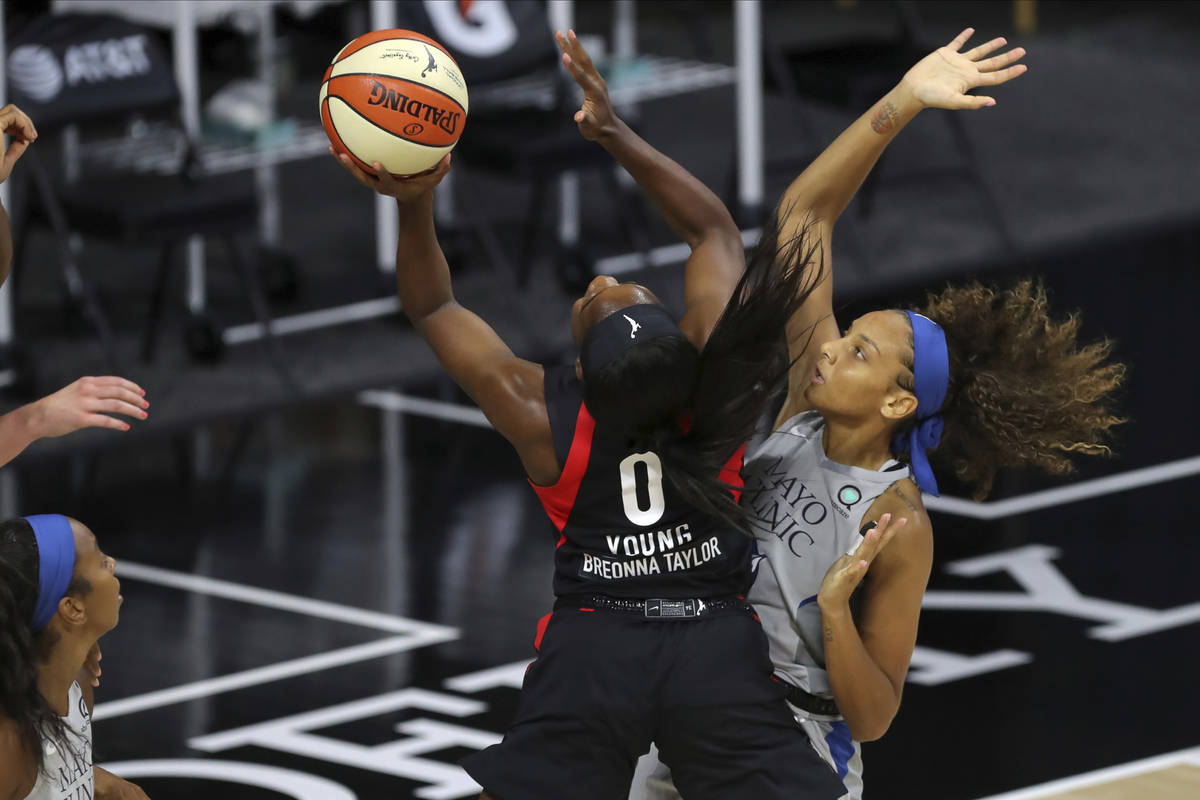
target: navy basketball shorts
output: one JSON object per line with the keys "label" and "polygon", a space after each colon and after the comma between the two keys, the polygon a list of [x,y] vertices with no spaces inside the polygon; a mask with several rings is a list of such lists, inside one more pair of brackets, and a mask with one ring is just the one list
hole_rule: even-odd
{"label": "navy basketball shorts", "polygon": [[468,774],[497,800],[626,800],[638,758],[655,742],[684,800],[833,800],[845,794],[844,786],[795,723],[779,684],[773,680],[765,635],[750,609],[731,608],[688,619],[650,619],[626,612],[568,607],[557,609],[539,630],[538,654],[525,677],[515,721],[501,742],[461,761]]}

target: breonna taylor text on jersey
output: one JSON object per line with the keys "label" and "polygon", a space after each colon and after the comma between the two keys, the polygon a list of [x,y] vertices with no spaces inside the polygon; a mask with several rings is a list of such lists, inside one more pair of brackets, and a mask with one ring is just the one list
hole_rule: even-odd
{"label": "breonna taylor text on jersey", "polygon": [[[560,535],[556,551],[555,594],[559,596],[593,592],[620,597],[641,598],[714,597],[744,593],[748,583],[752,540],[725,521],[694,509],[681,498],[663,473],[664,465],[655,452],[635,452],[627,447],[626,437],[599,427],[582,402],[582,385],[571,366],[545,368],[546,401],[556,451],[563,473],[553,486],[533,486]],[[741,448],[720,475],[728,483],[740,487]]]}

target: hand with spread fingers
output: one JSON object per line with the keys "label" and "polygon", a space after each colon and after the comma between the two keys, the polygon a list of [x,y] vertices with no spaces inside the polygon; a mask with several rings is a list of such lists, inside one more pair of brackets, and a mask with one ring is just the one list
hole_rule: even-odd
{"label": "hand with spread fingers", "polygon": [[119,430],[128,430],[130,425],[108,414],[117,414],[137,419],[147,419],[149,404],[141,387],[131,381],[115,376],[81,378],[56,392],[32,404],[36,437],[59,437],[87,427],[104,427]]}
{"label": "hand with spread fingers", "polygon": [[821,609],[843,608],[847,605],[851,595],[861,582],[878,553],[894,538],[895,533],[907,523],[907,518],[901,518],[893,524],[891,514],[884,514],[876,526],[867,533],[853,554],[843,555],[836,560],[826,573],[818,592],[818,604]]}
{"label": "hand with spread fingers", "polygon": [[37,137],[37,131],[28,115],[11,103],[0,109],[0,131],[12,139],[3,150],[3,157],[0,161],[0,184],[9,178],[16,162],[28,147]]}
{"label": "hand with spread fingers", "polygon": [[6,464],[37,439],[62,436],[87,427],[101,427],[124,431],[130,430],[130,424],[110,415],[116,414],[141,420],[147,419],[149,404],[141,387],[131,381],[115,376],[81,378],[52,394],[0,416],[0,465]]}
{"label": "hand with spread fingers", "polygon": [[975,109],[995,105],[995,99],[989,96],[966,94],[970,90],[983,86],[993,86],[1005,83],[1025,73],[1028,66],[1016,63],[1026,54],[1025,48],[1018,47],[998,55],[990,55],[1008,44],[1004,38],[998,37],[965,52],[961,51],[973,34],[975,29],[967,28],[948,44],[928,55],[909,70],[901,81],[922,106],[949,109]]}
{"label": "hand with spread fingers", "polygon": [[581,107],[573,116],[582,135],[588,140],[596,141],[616,132],[618,121],[611,104],[606,83],[600,75],[572,29],[565,34],[556,30],[555,37],[562,54],[562,61],[568,72],[583,91],[584,97]]}
{"label": "hand with spread fingers", "polygon": [[410,203],[431,192],[450,171],[451,154],[447,153],[434,167],[427,171],[410,176],[400,177],[389,174],[380,162],[376,161],[371,165],[377,174],[373,176],[358,168],[346,153],[340,153],[330,146],[329,151],[349,174],[362,185],[383,195],[396,198],[399,203],[404,204]]}

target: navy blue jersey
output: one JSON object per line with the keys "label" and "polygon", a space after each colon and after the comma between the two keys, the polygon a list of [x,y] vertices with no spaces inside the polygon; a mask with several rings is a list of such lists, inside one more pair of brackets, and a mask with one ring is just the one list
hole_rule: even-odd
{"label": "navy blue jersey", "polygon": [[[626,437],[617,433],[610,434],[596,424],[582,401],[582,383],[576,378],[573,367],[548,367],[545,372],[545,397],[562,476],[553,486],[533,486],[560,535],[556,551],[555,594],[559,596],[593,592],[620,597],[710,597],[743,594],[749,586],[752,540],[721,519],[697,510],[684,501],[663,473],[664,465],[654,452],[635,452],[625,445]],[[742,447],[721,472],[723,481],[741,487]]]}

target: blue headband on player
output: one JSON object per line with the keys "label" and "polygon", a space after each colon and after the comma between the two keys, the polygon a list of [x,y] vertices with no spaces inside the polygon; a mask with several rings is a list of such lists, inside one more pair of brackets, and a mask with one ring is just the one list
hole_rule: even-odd
{"label": "blue headband on player", "polygon": [[32,630],[36,633],[45,628],[54,616],[61,600],[65,596],[73,574],[76,557],[74,536],[68,519],[61,514],[28,516],[24,518],[32,527],[35,534],[39,558],[39,590],[32,621]]}
{"label": "blue headband on player", "polygon": [[610,314],[591,328],[581,344],[580,361],[585,380],[609,363],[619,358],[632,346],[647,341],[666,336],[686,338],[671,314],[659,304],[634,304]]}
{"label": "blue headband on player", "polygon": [[911,323],[914,346],[913,367],[915,390],[918,403],[916,424],[907,432],[895,436],[892,443],[894,452],[909,452],[914,478],[920,490],[934,496],[939,496],[937,483],[925,450],[936,448],[943,432],[944,422],[939,412],[946,396],[949,380],[949,359],[945,334],[941,326],[924,316],[911,311],[905,311]]}

